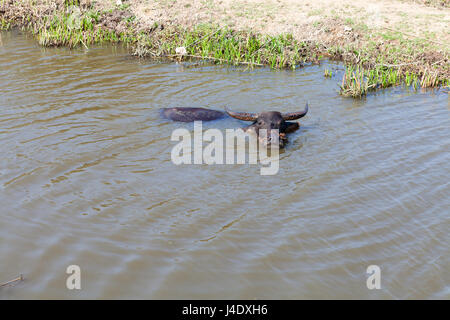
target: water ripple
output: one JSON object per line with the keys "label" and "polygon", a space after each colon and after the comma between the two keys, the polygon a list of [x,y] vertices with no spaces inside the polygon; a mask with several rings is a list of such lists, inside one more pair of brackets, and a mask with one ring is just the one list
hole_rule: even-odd
{"label": "water ripple", "polygon": [[[17,290],[0,291],[0,298],[73,298],[72,293],[62,288],[66,266],[79,263],[87,280],[78,298],[438,298],[448,298],[449,216],[449,97],[441,92],[412,92],[408,89],[396,88],[373,94],[362,100],[344,99],[337,94],[337,78],[323,78],[323,66],[308,67],[295,72],[275,72],[265,69],[243,71],[233,67],[201,66],[193,68],[126,58],[126,50],[118,47],[92,48],[88,51],[40,47],[22,34],[4,33],[0,54],[0,184],[1,194],[0,254],[3,275],[24,273],[27,279]],[[274,176],[259,176],[259,166],[241,165],[173,165],[170,159],[172,130],[182,127],[192,130],[192,124],[173,123],[159,118],[158,108],[169,106],[209,106],[217,110],[227,106],[237,110],[256,112],[263,110],[293,111],[302,108],[307,100],[311,110],[280,156],[280,172]],[[366,269],[369,264],[381,265],[383,291],[369,292],[365,286]],[[246,125],[241,120],[226,119],[203,125],[222,130]]]}

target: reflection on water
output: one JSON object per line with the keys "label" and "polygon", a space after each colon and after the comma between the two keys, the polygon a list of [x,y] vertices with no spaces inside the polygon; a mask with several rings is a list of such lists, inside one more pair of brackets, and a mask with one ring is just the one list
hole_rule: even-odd
{"label": "reflection on water", "polygon": [[[398,87],[372,95],[361,101],[342,98],[333,90],[339,78],[325,79],[321,66],[309,67],[295,72],[262,70],[246,71],[214,66],[186,67],[129,58],[123,49],[112,47],[73,51],[41,48],[30,37],[3,32],[0,47],[0,222],[0,283],[24,273],[26,280],[16,286],[0,289],[0,298],[375,298],[450,298],[449,243],[449,96],[441,92],[415,93]],[[192,129],[192,124],[173,123],[159,118],[158,108],[172,106],[206,106],[254,112],[264,110],[294,111],[303,108],[306,99],[310,105],[310,113],[301,120],[302,129],[291,135],[289,144],[281,156],[279,173],[274,176],[261,176],[256,165],[173,165],[170,160],[172,130],[182,127]],[[80,265],[82,272],[82,291],[66,290],[66,267],[72,264]],[[381,290],[368,290],[366,268],[372,264],[380,265],[382,274]],[[204,129],[216,127],[222,130],[244,126],[243,122],[231,118],[204,124]]]}

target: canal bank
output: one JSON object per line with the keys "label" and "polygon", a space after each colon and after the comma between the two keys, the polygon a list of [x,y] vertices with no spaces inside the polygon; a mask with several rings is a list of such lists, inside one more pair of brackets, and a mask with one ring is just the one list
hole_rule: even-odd
{"label": "canal bank", "polygon": [[[300,4],[294,1],[245,1],[239,4],[233,1],[161,1],[146,3],[139,1],[40,0],[31,2],[27,0],[0,0],[0,25],[2,30],[16,26],[31,31],[42,46],[88,47],[93,44],[108,42],[121,42],[129,46],[130,52],[137,56],[175,60],[202,59],[221,64],[242,65],[246,67],[268,66],[274,69],[289,68],[294,69],[326,59],[343,61],[348,68],[341,82],[341,95],[360,97],[373,90],[401,84],[416,88],[449,86],[450,73],[449,34],[446,27],[450,21],[448,3],[437,1],[412,2],[379,1],[369,4],[360,3],[354,4],[346,0],[336,3],[325,0],[319,1],[305,1]],[[327,77],[333,73],[326,72]]]}

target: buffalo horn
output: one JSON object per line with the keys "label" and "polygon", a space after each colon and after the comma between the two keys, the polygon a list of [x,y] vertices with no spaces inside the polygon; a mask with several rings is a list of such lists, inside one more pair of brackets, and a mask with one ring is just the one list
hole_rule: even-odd
{"label": "buffalo horn", "polygon": [[225,112],[230,116],[237,119],[247,121],[254,121],[257,119],[258,115],[257,113],[237,112],[234,112],[225,107]]}
{"label": "buffalo horn", "polygon": [[308,103],[306,103],[306,106],[304,110],[299,112],[285,113],[282,114],[283,119],[286,120],[295,120],[300,118],[306,115],[308,111]]}

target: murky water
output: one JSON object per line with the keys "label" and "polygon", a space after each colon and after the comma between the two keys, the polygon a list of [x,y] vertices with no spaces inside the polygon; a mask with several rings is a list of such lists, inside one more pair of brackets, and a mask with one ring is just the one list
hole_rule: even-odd
{"label": "murky water", "polygon": [[[214,66],[185,67],[175,64],[163,64],[133,59],[121,48],[93,48],[88,51],[40,48],[32,38],[16,33],[2,33],[0,48],[0,283],[24,274],[26,280],[14,286],[0,288],[0,298],[333,298],[450,298],[449,227],[450,118],[448,94],[440,92],[416,93],[398,87],[372,95],[361,101],[342,98],[336,92],[341,67],[333,65],[338,75],[331,80],[323,77],[323,67],[315,66],[296,71],[273,72],[265,69],[246,71]],[[170,106],[210,106],[219,110],[225,105],[240,111],[280,110],[291,111],[302,109],[308,99],[311,112],[301,121],[303,128],[291,135],[289,144],[281,156],[279,174],[272,176],[260,176],[260,165],[174,165],[170,159],[172,130],[183,127],[192,130],[192,124],[173,123],[159,118],[158,108]],[[66,267],[73,264],[79,265],[82,273],[81,290],[66,290]],[[368,290],[366,268],[373,264],[381,267],[381,290]],[[204,129],[216,127],[222,130],[244,126],[243,122],[232,118],[204,124]]]}

